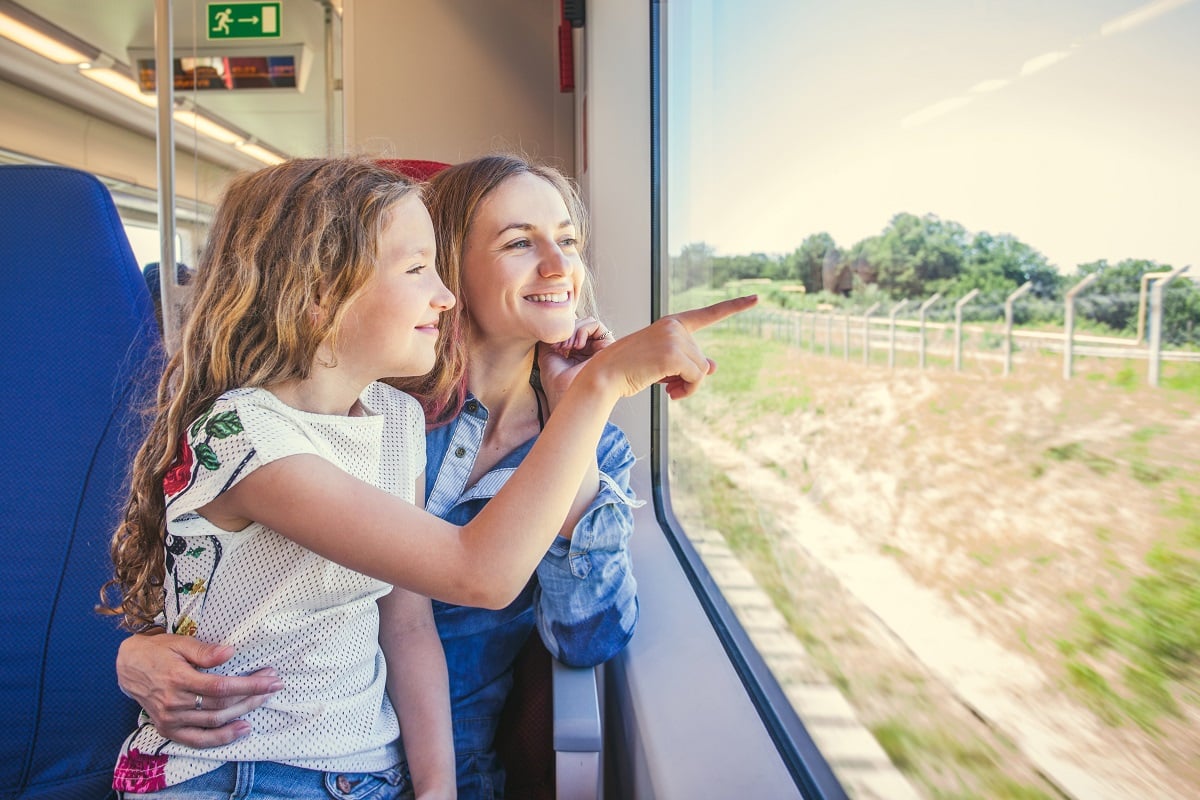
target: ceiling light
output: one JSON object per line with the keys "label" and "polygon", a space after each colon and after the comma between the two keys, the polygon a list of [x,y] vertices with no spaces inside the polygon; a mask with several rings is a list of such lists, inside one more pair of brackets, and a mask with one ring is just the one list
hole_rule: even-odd
{"label": "ceiling light", "polygon": [[156,97],[142,93],[136,81],[127,75],[113,68],[90,67],[80,67],[79,73],[143,105],[150,107],[156,107]]}
{"label": "ceiling light", "polygon": [[99,53],[85,53],[80,45],[66,43],[73,38],[64,33],[60,36],[55,28],[36,17],[6,2],[0,9],[0,35],[48,59],[61,64],[79,64],[88,62]]}
{"label": "ceiling light", "polygon": [[271,165],[282,163],[288,159],[276,153],[250,142],[243,142],[235,145],[237,149],[250,156],[266,164]]}
{"label": "ceiling light", "polygon": [[187,109],[176,109],[173,114],[174,120],[186,128],[192,129],[205,136],[227,144],[237,145],[245,141],[246,136],[236,133],[209,119]]}

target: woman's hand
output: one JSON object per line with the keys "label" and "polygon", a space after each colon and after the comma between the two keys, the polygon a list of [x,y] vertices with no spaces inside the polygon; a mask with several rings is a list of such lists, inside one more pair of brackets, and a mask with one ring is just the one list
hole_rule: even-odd
{"label": "woman's hand", "polygon": [[192,747],[203,748],[227,744],[249,733],[251,724],[238,718],[261,705],[284,685],[271,667],[240,677],[209,674],[200,670],[219,666],[234,655],[233,647],[202,643],[191,637],[160,633],[131,635],[120,646],[117,661],[118,682],[122,691],[142,706],[163,736]]}
{"label": "woman's hand", "polygon": [[591,356],[613,343],[615,336],[603,323],[591,317],[576,320],[574,334],[564,341],[539,347],[538,362],[543,390],[552,411],[578,372]]}

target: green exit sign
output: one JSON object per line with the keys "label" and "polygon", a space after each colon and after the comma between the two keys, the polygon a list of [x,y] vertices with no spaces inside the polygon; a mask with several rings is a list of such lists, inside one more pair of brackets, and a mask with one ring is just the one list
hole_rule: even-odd
{"label": "green exit sign", "polygon": [[281,34],[281,2],[249,3],[244,2],[216,3],[207,4],[207,39],[260,38],[278,38]]}

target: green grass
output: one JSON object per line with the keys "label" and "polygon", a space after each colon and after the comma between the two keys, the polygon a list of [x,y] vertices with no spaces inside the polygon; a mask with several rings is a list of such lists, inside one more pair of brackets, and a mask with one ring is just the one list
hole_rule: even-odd
{"label": "green grass", "polygon": [[1164,367],[1164,373],[1161,379],[1161,385],[1167,388],[1188,393],[1193,395],[1200,396],[1200,363],[1185,362],[1168,365]]}
{"label": "green grass", "polygon": [[[893,718],[870,727],[871,733],[897,768],[924,784],[922,766],[934,759],[936,767],[958,774],[960,787],[952,791],[935,785],[925,785],[931,797],[988,800],[1050,800],[1053,796],[1036,787],[1025,784],[1004,774],[1000,756],[989,747],[976,741],[968,741],[939,728],[917,727],[912,721]],[[938,784],[943,783],[944,776],[938,775]],[[971,789],[960,784],[972,784]]]}
{"label": "green grass", "polygon": [[[1200,552],[1200,523],[1195,496],[1183,491],[1172,513],[1184,523],[1175,536],[1165,536],[1154,545],[1145,558],[1145,573],[1135,578],[1123,597],[1094,608],[1081,603],[1075,636],[1059,645],[1067,660],[1067,680],[1102,718],[1115,726],[1128,718],[1147,731],[1156,732],[1158,718],[1181,713],[1174,694],[1200,679]],[[1107,665],[1110,679],[1101,674],[1100,665]]]}
{"label": "green grass", "polygon": [[1140,460],[1133,460],[1130,465],[1131,473],[1135,479],[1144,484],[1149,485],[1157,484],[1162,482],[1171,475],[1172,471],[1168,468],[1158,467],[1147,464]]}
{"label": "green grass", "polygon": [[718,369],[707,381],[705,389],[727,400],[736,401],[736,407],[747,416],[786,416],[812,407],[812,397],[807,387],[785,379],[774,368],[788,357],[788,347],[780,341],[751,339],[734,331],[720,329],[704,335],[703,344],[706,355],[718,363]]}
{"label": "green grass", "polygon": [[1127,389],[1133,389],[1141,384],[1142,378],[1134,368],[1132,364],[1126,364],[1119,369],[1112,377],[1111,382],[1116,386]]}
{"label": "green grass", "polygon": [[[1118,465],[1113,459],[1090,451],[1078,442],[1073,442],[1062,445],[1049,447],[1044,454],[1052,460],[1061,462],[1074,461],[1081,463],[1097,474],[1102,476],[1107,475],[1114,471]],[[1041,474],[1037,473],[1035,477]]]}
{"label": "green grass", "polygon": [[1129,437],[1136,443],[1145,443],[1168,432],[1168,428],[1160,424],[1155,424],[1135,430]]}

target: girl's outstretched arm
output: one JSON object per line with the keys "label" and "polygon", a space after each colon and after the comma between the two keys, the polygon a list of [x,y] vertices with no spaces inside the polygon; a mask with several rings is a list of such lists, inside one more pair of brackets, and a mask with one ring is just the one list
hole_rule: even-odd
{"label": "girl's outstretched arm", "polygon": [[661,380],[672,399],[689,396],[715,367],[692,338],[693,332],[754,305],[756,297],[735,299],[660,319],[652,325],[623,338],[593,356],[574,379],[523,463],[505,486],[470,523],[458,528],[354,477],[316,455],[292,455],[260,467],[199,511],[221,529],[240,530],[254,520],[335,562],[394,585],[455,604],[494,608],[504,607],[520,592],[565,519],[590,464],[607,418],[618,399],[632,395]]}

